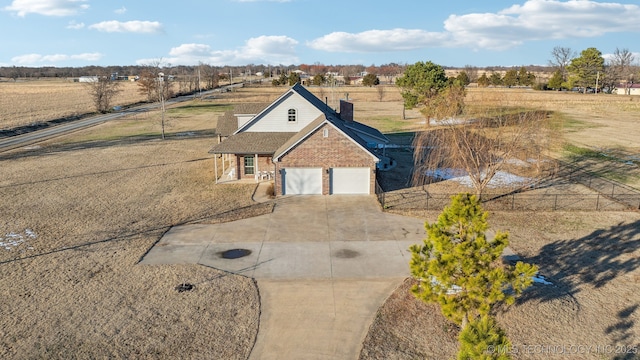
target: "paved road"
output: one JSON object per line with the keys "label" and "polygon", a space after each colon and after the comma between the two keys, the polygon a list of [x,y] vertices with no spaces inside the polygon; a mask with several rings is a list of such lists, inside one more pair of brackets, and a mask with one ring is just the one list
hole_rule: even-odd
{"label": "paved road", "polygon": [[[15,136],[0,139],[0,152],[6,151],[42,141],[102,123],[136,113],[143,113],[157,108],[161,105],[158,103],[137,106],[115,113],[99,115],[88,118],[70,122],[55,126]],[[168,105],[191,100],[195,97],[188,95],[170,99],[165,103]],[[202,95],[208,95],[220,90],[210,90],[212,91],[203,92]],[[235,84],[231,87],[241,86],[243,84]],[[229,86],[225,86],[220,89],[225,89]]]}

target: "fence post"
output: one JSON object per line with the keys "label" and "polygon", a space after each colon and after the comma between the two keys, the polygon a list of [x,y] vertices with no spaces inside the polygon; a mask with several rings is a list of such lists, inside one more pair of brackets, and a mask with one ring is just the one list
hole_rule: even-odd
{"label": "fence post", "polygon": [[596,211],[599,210],[599,199],[600,195],[598,192],[597,196],[596,207]]}
{"label": "fence post", "polygon": [[612,192],[611,196],[613,197],[614,196],[615,188],[615,184],[612,184]]}
{"label": "fence post", "polygon": [[427,193],[426,202],[426,209],[428,212],[429,208],[429,196]]}
{"label": "fence post", "polygon": [[514,210],[515,194],[514,192],[512,195],[512,204],[511,209]]}

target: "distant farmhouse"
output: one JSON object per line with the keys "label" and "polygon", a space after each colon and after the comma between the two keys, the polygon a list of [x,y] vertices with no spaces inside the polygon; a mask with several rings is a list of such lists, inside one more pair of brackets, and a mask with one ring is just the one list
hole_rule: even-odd
{"label": "distant farmhouse", "polygon": [[619,84],[616,89],[616,93],[620,95],[640,95],[640,84]]}

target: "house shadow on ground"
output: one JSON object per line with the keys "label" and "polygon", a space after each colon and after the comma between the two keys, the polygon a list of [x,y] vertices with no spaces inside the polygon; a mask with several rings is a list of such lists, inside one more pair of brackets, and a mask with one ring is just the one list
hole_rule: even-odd
{"label": "house shadow on ground", "polygon": [[414,160],[413,158],[414,152],[411,146],[415,135],[413,132],[405,132],[407,133],[389,134],[385,134],[391,141],[395,147],[391,147],[385,150],[385,155],[391,158],[397,165],[388,171],[378,171],[378,175],[377,180],[384,191],[387,192],[405,189],[412,187],[412,182],[414,166]]}

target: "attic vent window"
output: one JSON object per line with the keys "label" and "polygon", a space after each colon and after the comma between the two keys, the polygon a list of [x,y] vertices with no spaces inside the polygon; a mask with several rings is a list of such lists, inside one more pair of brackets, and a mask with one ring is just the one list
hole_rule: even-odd
{"label": "attic vent window", "polygon": [[329,129],[323,129],[323,137],[327,138],[329,135]]}
{"label": "attic vent window", "polygon": [[288,121],[291,122],[296,122],[297,120],[297,113],[296,109],[289,109],[288,112]]}

